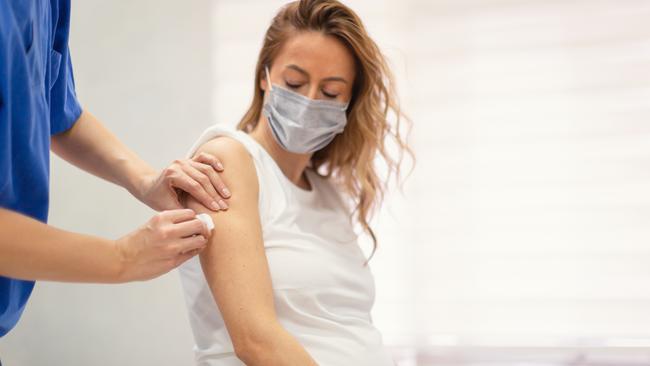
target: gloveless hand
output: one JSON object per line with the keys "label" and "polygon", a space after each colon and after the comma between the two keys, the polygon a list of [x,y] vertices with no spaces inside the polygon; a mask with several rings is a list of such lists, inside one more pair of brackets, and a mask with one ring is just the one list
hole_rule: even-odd
{"label": "gloveless hand", "polygon": [[226,201],[231,194],[221,179],[218,173],[223,171],[224,167],[217,158],[210,154],[202,153],[191,159],[177,159],[160,173],[148,175],[143,178],[139,191],[138,198],[153,209],[158,211],[183,208],[178,195],[181,191],[186,192],[208,208],[216,211],[228,209]]}
{"label": "gloveless hand", "polygon": [[120,260],[119,282],[123,282],[152,279],[168,272],[200,252],[206,246],[210,233],[202,221],[196,218],[195,212],[190,209],[180,209],[161,212],[152,217],[146,224],[133,232],[115,241]]}

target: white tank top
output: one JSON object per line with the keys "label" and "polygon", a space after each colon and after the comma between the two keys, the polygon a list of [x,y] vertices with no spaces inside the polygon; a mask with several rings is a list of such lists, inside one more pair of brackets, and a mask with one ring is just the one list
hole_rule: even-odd
{"label": "white tank top", "polygon": [[[332,182],[309,170],[307,174],[312,190],[308,191],[298,187],[287,178],[264,148],[244,132],[232,130],[216,125],[205,131],[189,152],[188,158],[205,142],[219,136],[228,136],[240,142],[252,156],[259,182],[259,209],[265,250],[271,275],[276,313],[280,323],[301,344],[320,366],[366,365],[371,366],[392,366],[396,364],[383,344],[382,336],[372,323],[371,312],[375,295],[374,279],[369,267],[362,265],[366,259],[358,244],[348,210]],[[195,342],[194,349],[198,366],[238,366],[245,365],[236,356],[222,317],[203,274],[198,257],[194,257],[179,268]]]}

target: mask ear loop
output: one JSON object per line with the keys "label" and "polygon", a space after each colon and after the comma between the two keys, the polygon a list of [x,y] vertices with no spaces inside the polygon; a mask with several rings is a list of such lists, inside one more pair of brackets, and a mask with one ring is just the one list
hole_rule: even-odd
{"label": "mask ear loop", "polygon": [[269,87],[269,91],[273,89],[270,78],[270,74],[269,71],[268,66],[265,65],[265,73],[267,81],[268,87]]}

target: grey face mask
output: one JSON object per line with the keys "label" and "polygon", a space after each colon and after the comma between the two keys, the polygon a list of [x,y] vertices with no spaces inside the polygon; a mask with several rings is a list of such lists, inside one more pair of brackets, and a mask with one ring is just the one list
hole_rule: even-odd
{"label": "grey face mask", "polygon": [[303,154],[316,152],[329,144],[335,136],[343,131],[347,121],[346,111],[349,103],[344,103],[326,100],[313,100],[302,95],[276,85],[272,86],[268,68],[266,68],[267,83],[270,89],[268,97],[264,105],[263,111],[268,120],[273,134],[277,142],[287,151]]}

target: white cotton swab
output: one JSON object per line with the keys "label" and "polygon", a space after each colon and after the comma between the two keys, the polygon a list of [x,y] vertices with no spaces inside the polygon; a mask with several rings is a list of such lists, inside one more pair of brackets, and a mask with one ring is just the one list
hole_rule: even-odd
{"label": "white cotton swab", "polygon": [[203,213],[201,214],[196,215],[196,218],[203,222],[210,232],[214,229],[215,226],[213,221],[210,215]]}

